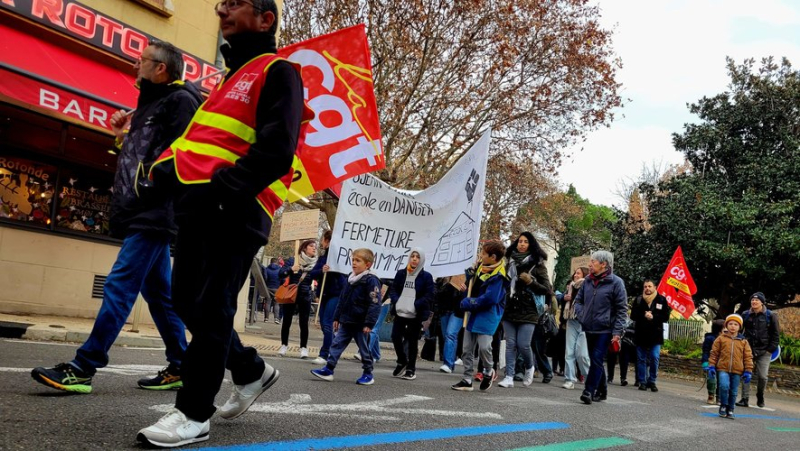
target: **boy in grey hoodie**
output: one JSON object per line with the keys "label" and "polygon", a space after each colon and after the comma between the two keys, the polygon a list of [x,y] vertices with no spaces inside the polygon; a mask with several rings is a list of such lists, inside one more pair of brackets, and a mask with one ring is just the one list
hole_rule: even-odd
{"label": "boy in grey hoodie", "polygon": [[413,248],[410,253],[407,267],[397,272],[389,292],[392,305],[391,311],[395,316],[392,332],[392,340],[397,357],[397,364],[392,376],[408,380],[415,380],[415,364],[417,359],[419,335],[423,322],[427,320],[431,313],[430,306],[434,291],[433,276],[424,270],[425,252],[418,248]]}

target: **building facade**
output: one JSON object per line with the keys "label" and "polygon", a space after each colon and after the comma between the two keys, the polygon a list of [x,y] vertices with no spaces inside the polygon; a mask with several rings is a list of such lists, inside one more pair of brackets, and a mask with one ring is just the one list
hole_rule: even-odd
{"label": "building facade", "polygon": [[[134,65],[150,39],[169,41],[184,52],[185,78],[188,82],[218,71],[218,20],[211,0],[0,0],[0,187],[0,312],[57,315],[94,318],[102,300],[102,285],[116,257],[121,242],[108,237],[108,217],[116,156],[108,151],[114,146],[109,120],[114,110],[134,108],[137,98]],[[213,88],[213,78],[201,83],[201,90]],[[244,308],[240,308],[237,325],[243,328]],[[142,321],[150,322],[146,309],[142,309]]]}

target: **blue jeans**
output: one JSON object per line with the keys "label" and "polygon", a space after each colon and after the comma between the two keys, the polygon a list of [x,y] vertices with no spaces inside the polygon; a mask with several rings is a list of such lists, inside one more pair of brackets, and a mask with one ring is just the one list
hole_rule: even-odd
{"label": "blue jeans", "polygon": [[441,316],[441,328],[444,342],[443,355],[444,364],[448,366],[452,370],[454,369],[456,357],[456,351],[458,339],[458,335],[463,323],[463,318],[459,318],[452,312],[450,312]]}
{"label": "blue jeans", "polygon": [[636,350],[637,354],[637,370],[636,372],[637,380],[640,384],[645,383],[648,385],[652,385],[656,383],[657,374],[660,358],[660,353],[661,345],[654,345],[648,348],[647,347],[637,346]]}
{"label": "blue jeans", "polygon": [[341,355],[354,338],[362,360],[362,367],[365,374],[371,374],[373,370],[373,359],[369,350],[369,342],[371,335],[363,333],[363,325],[347,324],[340,324],[332,343],[326,365],[330,370],[334,370]]}
{"label": "blue jeans", "polygon": [[318,355],[324,359],[327,359],[334,335],[333,330],[333,319],[335,311],[339,301],[339,297],[334,297],[321,302],[319,318],[323,335],[323,342]]}
{"label": "blue jeans", "polygon": [[586,333],[591,365],[588,374],[585,380],[584,392],[590,395],[607,393],[607,382],[604,365],[604,361],[611,339],[611,333]]}
{"label": "blue jeans", "polygon": [[518,351],[522,358],[524,367],[527,370],[534,366],[534,357],[531,345],[535,324],[529,323],[519,323],[507,321],[502,321],[502,325],[506,342],[506,361],[505,376],[514,378],[515,373],[515,369]]}
{"label": "blue jeans", "polygon": [[377,322],[376,323],[370,334],[369,347],[372,359],[376,362],[381,359],[380,342],[379,330],[383,325],[391,307],[388,303],[387,305],[382,305]]}
{"label": "blue jeans", "polygon": [[724,371],[718,371],[719,394],[720,406],[726,406],[730,412],[733,412],[738,392],[741,375],[729,373]]}
{"label": "blue jeans", "polygon": [[97,368],[104,368],[109,363],[108,352],[118,336],[130,314],[139,292],[147,302],[151,316],[165,344],[167,360],[179,368],[187,347],[184,324],[174,311],[171,296],[171,272],[169,246],[170,238],[164,235],[144,232],[136,232],[126,237],[104,286],[102,303],[89,338],[78,350],[72,363],[88,374],[93,375]]}
{"label": "blue jeans", "polygon": [[582,375],[585,377],[589,374],[590,360],[588,354],[578,352],[578,339],[582,331],[582,326],[577,320],[571,319],[567,321],[566,334],[566,342],[565,359],[566,363],[565,370],[565,379],[574,383],[578,381],[576,369],[576,364]]}

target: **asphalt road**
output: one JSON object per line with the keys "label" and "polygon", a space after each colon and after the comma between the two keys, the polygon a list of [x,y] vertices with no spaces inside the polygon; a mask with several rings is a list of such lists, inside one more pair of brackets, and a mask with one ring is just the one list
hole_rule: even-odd
{"label": "asphalt road", "polygon": [[[375,386],[362,387],[353,383],[360,374],[360,363],[352,360],[341,361],[333,382],[320,381],[309,374],[312,364],[296,359],[270,357],[268,361],[281,370],[281,379],[244,416],[232,421],[212,418],[210,440],[199,445],[254,450],[279,449],[317,449],[358,447],[377,450],[497,450],[530,449],[549,444],[563,444],[562,450],[596,449],[600,446],[614,446],[629,450],[729,449],[734,450],[795,450],[800,442],[800,399],[770,396],[767,404],[775,411],[739,408],[734,421],[707,416],[716,410],[703,407],[705,392],[680,381],[661,380],[659,393],[641,392],[632,387],[611,386],[608,401],[587,406],[579,403],[580,390],[562,390],[559,377],[546,386],[537,379],[531,387],[502,388],[495,386],[486,392],[456,392],[449,388],[460,376],[438,373],[436,363],[420,362],[417,381],[406,381],[391,377],[392,362],[378,363]],[[73,345],[6,340],[0,341],[0,449],[109,450],[140,448],[135,439],[137,430],[156,421],[174,400],[174,392],[151,392],[136,388],[137,378],[152,375],[164,365],[162,350],[114,348],[111,354],[112,366],[97,374],[92,395],[72,395],[39,385],[30,378],[30,368],[71,360],[77,347]],[[227,380],[216,401],[221,405],[231,391]],[[580,447],[587,439],[595,448]]]}

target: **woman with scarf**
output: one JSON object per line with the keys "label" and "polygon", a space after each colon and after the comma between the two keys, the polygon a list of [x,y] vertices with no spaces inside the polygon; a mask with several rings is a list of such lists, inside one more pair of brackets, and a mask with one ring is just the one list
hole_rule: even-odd
{"label": "woman with scarf", "polygon": [[313,294],[311,287],[312,279],[309,275],[317,261],[317,243],[313,240],[306,240],[300,245],[298,257],[296,258],[293,266],[283,268],[280,275],[281,279],[289,277],[289,284],[298,284],[297,296],[295,303],[283,304],[283,315],[281,331],[281,341],[282,345],[279,351],[279,356],[285,356],[288,346],[288,341],[293,315],[297,312],[299,316],[300,338],[300,359],[308,358],[308,350],[307,346],[309,331],[309,319]]}
{"label": "woman with scarf", "polygon": [[522,232],[506,251],[506,258],[508,262],[508,276],[510,280],[510,286],[506,299],[506,306],[503,317],[502,323],[506,344],[506,361],[505,378],[499,383],[500,387],[508,388],[513,387],[517,352],[522,356],[524,370],[523,385],[528,386],[532,383],[534,370],[534,354],[531,346],[535,328],[541,314],[544,310],[545,304],[537,305],[534,295],[544,295],[546,300],[553,293],[544,263],[547,255],[530,232]]}
{"label": "woman with scarf", "polygon": [[588,267],[578,267],[572,275],[572,279],[567,285],[564,296],[564,304],[562,308],[562,325],[566,331],[565,348],[565,381],[561,388],[568,389],[574,389],[576,383],[580,379],[576,371],[580,371],[581,380],[589,373],[590,361],[585,342],[585,335],[581,337],[582,327],[575,314],[575,305],[574,300],[582,286],[586,277],[589,273]]}

